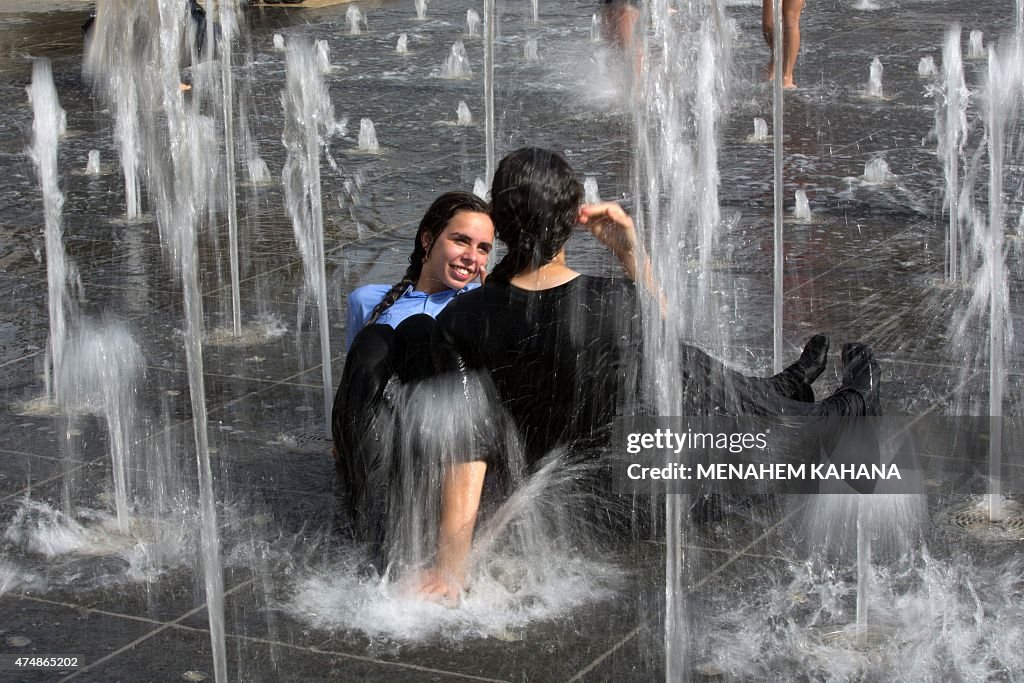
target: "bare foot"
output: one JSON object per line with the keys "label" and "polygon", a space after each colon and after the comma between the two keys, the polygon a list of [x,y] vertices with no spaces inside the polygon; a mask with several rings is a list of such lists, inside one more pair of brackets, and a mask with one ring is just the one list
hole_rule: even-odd
{"label": "bare foot", "polygon": [[191,91],[192,87],[190,84],[184,83],[179,83],[179,90],[182,92],[186,92]]}
{"label": "bare foot", "polygon": [[[763,80],[770,83],[774,81],[774,64],[770,63],[763,69],[762,76]],[[792,77],[787,77],[783,76],[783,89],[788,90],[793,90],[798,88]]]}

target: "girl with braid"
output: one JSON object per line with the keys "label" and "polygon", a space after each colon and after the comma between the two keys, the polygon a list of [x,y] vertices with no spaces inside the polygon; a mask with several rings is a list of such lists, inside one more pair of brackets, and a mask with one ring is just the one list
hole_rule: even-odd
{"label": "girl with braid", "polygon": [[493,246],[494,230],[485,201],[467,192],[450,192],[437,197],[420,221],[405,276],[394,285],[365,285],[351,292],[346,326],[348,353],[332,411],[333,454],[348,493],[357,539],[374,542],[380,533],[379,495],[366,489],[369,470],[380,459],[372,426],[388,382],[394,377],[409,382],[430,367],[428,346],[435,317],[454,298],[479,286],[473,280],[484,280],[487,261]]}
{"label": "girl with braid", "polygon": [[[476,378],[491,385],[501,405],[484,408],[484,414],[505,411],[519,435],[527,468],[560,446],[587,457],[593,447],[607,443],[610,424],[617,415],[635,413],[641,399],[636,372],[643,354],[638,284],[654,292],[645,267],[639,267],[633,220],[615,203],[582,205],[583,189],[570,165],[556,152],[527,148],[511,153],[499,164],[491,188],[491,212],[498,238],[508,246],[508,253],[488,277],[486,285],[457,299],[438,316],[431,347],[438,372],[466,383]],[[842,388],[817,404],[810,384],[825,370],[828,340],[820,335],[812,338],[798,361],[772,378],[745,377],[694,346],[679,343],[681,377],[670,379],[681,383],[687,398],[678,415],[715,411],[727,414],[834,416],[873,414],[877,408],[879,368],[870,349],[861,344],[845,344]],[[436,551],[431,565],[412,579],[413,588],[426,598],[449,603],[456,601],[466,580],[474,531],[486,474],[506,467],[501,450],[466,435],[453,436],[457,452],[443,455]],[[565,244],[580,223],[613,252],[623,266],[629,279],[593,277],[578,273],[567,266]]]}
{"label": "girl with braid", "polygon": [[366,326],[377,323],[395,328],[409,316],[424,312],[434,318],[455,296],[479,286],[471,281],[479,278],[483,282],[488,256],[493,246],[494,228],[488,215],[486,202],[472,194],[464,192],[449,192],[438,197],[426,212],[417,231],[408,267],[401,281],[393,285],[372,284],[359,287],[350,294],[346,331],[346,346],[350,349],[357,334]]}

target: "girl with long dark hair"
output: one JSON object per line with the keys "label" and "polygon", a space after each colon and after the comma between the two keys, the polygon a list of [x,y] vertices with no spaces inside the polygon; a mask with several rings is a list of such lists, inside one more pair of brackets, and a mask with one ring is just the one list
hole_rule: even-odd
{"label": "girl with long dark hair", "polygon": [[[491,213],[498,237],[508,248],[508,253],[494,269],[485,286],[458,299],[438,317],[433,350],[443,370],[468,376],[475,372],[492,382],[502,405],[519,432],[527,463],[534,462],[558,446],[572,447],[607,442],[607,428],[617,414],[630,414],[638,397],[638,370],[642,355],[638,287],[629,280],[648,281],[638,250],[633,221],[616,203],[582,205],[582,188],[569,164],[557,153],[539,149],[521,149],[504,158],[496,171],[491,190]],[[774,378],[753,378],[734,372],[696,347],[680,344],[681,377],[664,379],[684,384],[691,406],[680,406],[680,416],[712,407],[725,414],[794,415],[864,415],[877,404],[878,366],[869,350],[861,344],[844,347],[845,370],[841,389],[820,403],[813,403],[811,384],[825,368],[829,340],[818,335],[810,340],[799,360]],[[431,599],[454,600],[463,585],[485,475],[500,452],[491,448],[485,453],[464,453],[446,467],[443,480],[437,549],[435,563],[415,580],[418,590]],[[619,258],[630,280],[585,276],[567,267],[565,244],[578,224],[583,224]]]}
{"label": "girl with long dark hair", "polygon": [[493,246],[494,227],[488,215],[488,203],[472,194],[464,192],[449,192],[438,197],[427,210],[420,222],[409,259],[409,265],[402,279],[393,285],[364,285],[350,293],[346,331],[346,346],[350,348],[357,334],[367,325],[382,323],[394,328],[406,318],[417,313],[425,313],[433,317],[456,296],[477,286],[474,280],[483,279],[489,254]]}
{"label": "girl with long dark hair", "polygon": [[379,533],[379,502],[366,488],[368,474],[378,457],[370,426],[387,384],[394,376],[408,382],[429,368],[428,347],[435,316],[456,297],[479,286],[474,280],[483,280],[489,255],[493,246],[494,230],[485,201],[467,192],[449,192],[438,197],[424,214],[416,233],[408,267],[402,279],[393,285],[365,285],[350,293],[347,326],[348,355],[332,410],[332,431],[335,459],[347,490],[357,538],[370,541]]}

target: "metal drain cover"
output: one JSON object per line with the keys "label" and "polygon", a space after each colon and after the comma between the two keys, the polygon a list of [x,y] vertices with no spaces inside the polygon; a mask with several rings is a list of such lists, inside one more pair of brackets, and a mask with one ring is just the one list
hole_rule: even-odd
{"label": "metal drain cover", "polygon": [[269,341],[272,337],[264,330],[256,330],[248,328],[243,328],[241,335],[235,335],[231,330],[218,330],[207,335],[204,339],[204,343],[213,346],[243,346],[263,344]]}
{"label": "metal drain cover", "polygon": [[1024,505],[1016,501],[1010,500],[1004,500],[1002,504],[1003,514],[1003,519],[996,521],[990,521],[987,507],[983,504],[974,504],[970,506],[953,510],[948,513],[948,520],[952,526],[970,534],[993,540],[1015,541],[1024,540]]}
{"label": "metal drain cover", "polygon": [[319,432],[292,432],[279,435],[271,444],[282,448],[293,453],[325,453],[329,451],[332,445],[332,439]]}
{"label": "metal drain cover", "polygon": [[898,634],[896,629],[886,624],[869,623],[863,632],[858,631],[854,623],[835,630],[821,629],[818,633],[819,642],[825,646],[864,653],[880,651],[892,645]]}

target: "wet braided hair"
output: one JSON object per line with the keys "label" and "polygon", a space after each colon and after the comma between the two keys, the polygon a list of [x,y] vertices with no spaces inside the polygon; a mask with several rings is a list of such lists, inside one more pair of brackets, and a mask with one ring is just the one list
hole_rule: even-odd
{"label": "wet braided hair", "polygon": [[[419,279],[423,265],[438,237],[456,214],[461,211],[488,213],[488,206],[486,202],[475,195],[467,192],[456,191],[443,194],[432,203],[422,218],[415,236],[414,248],[409,257],[409,265],[402,279],[391,287],[382,300],[373,310],[366,324],[371,325]],[[428,247],[424,247],[424,235],[429,236]]]}
{"label": "wet braided hair", "polygon": [[537,268],[553,260],[558,254],[578,223],[578,214],[583,198],[583,189],[569,163],[557,152],[535,148],[523,148],[508,155],[498,165],[491,188],[491,214],[497,237],[509,248],[506,255],[489,276],[490,281],[506,282],[528,268]]}

